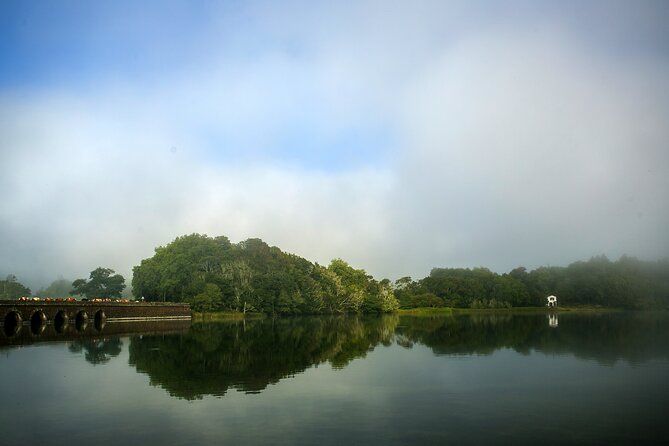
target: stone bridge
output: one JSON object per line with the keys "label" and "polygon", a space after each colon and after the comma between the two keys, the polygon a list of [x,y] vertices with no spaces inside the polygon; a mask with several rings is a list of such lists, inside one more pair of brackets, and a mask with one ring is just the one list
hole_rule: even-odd
{"label": "stone bridge", "polygon": [[102,330],[107,323],[145,321],[191,320],[191,311],[188,304],[153,303],[92,302],[42,301],[0,301],[0,323],[3,327],[0,331],[0,337],[9,338],[16,337],[23,330],[28,330],[32,336],[41,336],[48,326],[57,334],[64,334],[72,330],[83,333],[90,326],[98,331]]}

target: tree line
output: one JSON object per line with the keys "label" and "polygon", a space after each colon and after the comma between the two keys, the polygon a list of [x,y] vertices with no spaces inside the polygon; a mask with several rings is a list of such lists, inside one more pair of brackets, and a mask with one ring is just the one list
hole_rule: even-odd
{"label": "tree line", "polygon": [[[545,306],[547,295],[557,295],[561,306],[596,306],[637,309],[650,308],[669,308],[669,259],[658,261],[643,261],[625,255],[613,262],[603,255],[572,263],[566,267],[540,267],[531,271],[519,266],[508,273],[498,274],[486,268],[434,268],[427,277],[417,280],[407,276],[392,282],[387,279],[378,281],[361,269],[355,269],[343,260],[334,258],[328,266],[319,265],[253,238],[234,244],[225,236],[213,237],[197,234],[179,236],[167,245],[156,248],[154,255],[133,268],[132,291],[134,298],[160,302],[188,302],[195,311],[252,311],[270,314],[321,314],[390,312],[398,308],[437,307],[472,308],[499,308]],[[60,297],[73,294],[94,298],[101,297],[120,297],[125,285],[125,279],[111,269],[99,267],[92,271],[88,280],[80,279],[70,282],[61,278],[36,294],[45,297]],[[1,298],[12,299],[30,295],[30,290],[11,275],[0,283]]]}
{"label": "tree line", "polygon": [[587,261],[575,262],[566,267],[540,267],[529,272],[522,266],[504,274],[498,274],[485,268],[464,269],[460,268],[433,268],[428,277],[415,281],[408,276],[395,281],[394,290],[402,308],[427,307],[496,308],[534,306],[544,306],[548,295],[557,295],[561,306],[597,306],[636,309],[651,308],[669,308],[669,259],[653,262],[643,261],[625,255],[614,262],[603,256],[596,256]]}

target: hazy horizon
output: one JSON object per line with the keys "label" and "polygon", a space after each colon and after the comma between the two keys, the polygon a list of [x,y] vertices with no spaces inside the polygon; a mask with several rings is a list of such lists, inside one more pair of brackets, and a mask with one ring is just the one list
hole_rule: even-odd
{"label": "hazy horizon", "polygon": [[[590,256],[586,258],[572,260],[562,264],[551,264],[547,263],[530,266],[518,264],[505,270],[493,269],[486,265],[448,265],[448,266],[437,264],[431,266],[424,272],[415,275],[401,274],[395,277],[381,276],[374,276],[375,280],[389,279],[394,282],[394,281],[403,277],[409,276],[414,280],[418,280],[430,275],[432,269],[439,268],[462,268],[467,269],[486,268],[498,274],[510,273],[512,269],[519,267],[525,267],[528,272],[535,269],[543,267],[566,267],[573,263],[583,261],[588,261],[594,258],[603,256],[614,262],[625,256],[636,258],[642,261],[664,261],[669,260],[669,256],[656,259],[648,259],[640,258],[623,253],[620,257],[611,258],[605,254],[598,254]],[[17,281],[29,287],[33,294],[48,287],[52,283],[59,280],[64,280],[73,281],[81,278],[88,279],[90,272],[94,269],[100,267],[109,267],[104,265],[96,265],[95,267],[91,267],[91,271],[85,272],[75,277],[66,277],[61,274],[52,278],[45,278],[46,282],[41,281],[34,283],[29,282],[17,277]],[[142,259],[136,264],[113,271],[122,275],[125,280],[126,290],[124,290],[124,294],[132,289],[132,268],[140,263]],[[364,265],[350,265],[357,269],[363,269],[370,273]],[[326,266],[331,262],[322,263],[306,258],[306,260]],[[283,252],[290,254],[299,255],[299,254],[285,250],[278,246]],[[4,280],[7,274],[3,274],[0,278],[0,280]],[[152,258],[152,253],[145,258]],[[166,243],[159,246],[164,246],[169,243]],[[348,263],[347,259],[341,259]],[[277,245],[268,244],[272,247]],[[231,243],[236,243],[232,239]]]}

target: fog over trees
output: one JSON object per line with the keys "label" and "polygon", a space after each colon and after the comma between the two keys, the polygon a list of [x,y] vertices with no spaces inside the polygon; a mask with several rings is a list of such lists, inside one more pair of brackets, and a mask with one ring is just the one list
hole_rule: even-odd
{"label": "fog over trees", "polygon": [[205,235],[194,234],[179,237],[166,246],[156,248],[155,254],[134,267],[132,284],[134,297],[154,301],[190,302],[197,311],[256,311],[274,314],[295,314],[385,312],[398,308],[431,307],[497,308],[527,306],[544,306],[546,295],[558,294],[560,306],[579,305],[631,308],[669,307],[669,261],[646,262],[626,256],[612,262],[604,256],[594,257],[588,261],[575,262],[566,267],[541,267],[531,271],[519,266],[506,274],[498,274],[486,268],[434,268],[427,277],[417,280],[407,276],[394,281],[375,279],[364,270],[354,268],[342,259],[335,259],[326,267],[268,245],[260,239],[249,239],[233,245],[225,235],[213,238]]}
{"label": "fog over trees", "polygon": [[501,275],[484,268],[465,269],[455,268],[434,268],[429,276],[417,281],[405,276],[395,282],[395,291],[402,308],[447,306],[452,307],[491,308],[525,306],[545,306],[547,295],[557,295],[560,306],[598,306],[635,309],[660,307],[669,308],[669,260],[648,262],[625,256],[613,262],[604,256],[596,256],[587,261],[575,262],[566,267],[541,267],[528,272],[523,266]]}
{"label": "fog over trees", "polygon": [[0,299],[14,299],[25,296],[30,296],[31,292],[29,288],[26,287],[21,283],[17,281],[17,277],[10,273],[4,280],[0,280]]}
{"label": "fog over trees", "polygon": [[[669,308],[669,260],[645,261],[625,255],[613,261],[605,256],[596,256],[586,261],[578,261],[565,266],[543,266],[530,271],[521,266],[501,275],[485,267],[471,268],[433,268],[428,276],[416,280],[407,275],[392,282],[386,278],[378,280],[363,269],[357,269],[342,259],[334,259],[326,266],[283,251],[255,237],[234,244],[225,236],[211,237],[199,234],[179,236],[168,245],[156,247],[154,256],[145,259],[133,268],[132,295],[137,299],[158,302],[188,302],[195,311],[206,312],[228,311],[243,312],[251,311],[277,315],[310,314],[375,313],[421,307],[486,308],[545,307],[547,295],[557,295],[559,306],[609,307],[633,309]],[[109,268],[99,267],[90,272],[89,279],[78,279],[72,282],[61,277],[34,294],[40,297],[61,297],[79,295],[91,298],[120,298],[126,286],[124,277]],[[0,285],[0,299],[12,299],[31,295],[31,290],[18,281],[15,275],[9,275]]]}

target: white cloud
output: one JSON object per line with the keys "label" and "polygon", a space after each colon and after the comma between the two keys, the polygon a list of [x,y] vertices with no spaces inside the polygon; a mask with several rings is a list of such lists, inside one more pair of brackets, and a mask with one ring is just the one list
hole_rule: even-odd
{"label": "white cloud", "polygon": [[[668,150],[669,72],[666,59],[650,53],[623,57],[591,46],[586,38],[558,21],[519,22],[512,15],[497,23],[464,5],[381,6],[373,1],[354,8],[312,9],[265,12],[255,19],[273,44],[244,52],[216,45],[216,31],[211,31],[211,49],[197,48],[201,63],[175,69],[149,84],[131,79],[100,79],[93,87],[4,93],[0,102],[0,193],[4,204],[0,213],[1,270],[43,285],[57,276],[82,277],[98,265],[111,267],[129,276],[131,267],[176,236],[193,232],[228,236],[234,241],[254,236],[323,264],[337,256],[380,277],[423,276],[434,266],[490,266],[501,271],[519,265],[562,264],[602,252],[614,257],[624,252],[650,258],[669,254]],[[307,153],[315,159],[338,156],[320,145],[286,148],[287,135],[317,134],[316,142],[333,140],[353,128],[374,134],[382,129],[387,139],[368,150],[385,158],[377,164],[367,156],[336,169],[314,168],[300,159]]]}
{"label": "white cloud", "polygon": [[[591,57],[574,43],[558,37],[531,41],[523,33],[498,33],[466,42],[436,58],[435,63],[420,76],[408,91],[402,122],[406,123],[406,168],[402,182],[407,195],[416,198],[411,216],[422,215],[426,234],[432,234],[447,264],[487,264],[496,268],[510,268],[514,263],[565,262],[603,252],[612,255],[627,253],[656,256],[668,251],[663,228],[668,216],[666,176],[652,174],[652,168],[669,166],[662,144],[669,135],[663,117],[668,116],[669,102],[657,77],[658,71],[668,73],[667,67],[650,64],[626,66]],[[639,219],[639,213],[653,212],[654,218]]]}
{"label": "white cloud", "polygon": [[[183,234],[197,232],[228,236],[234,241],[252,237],[260,237],[285,249],[324,263],[332,257],[359,254],[364,260],[366,248],[383,236],[385,199],[391,186],[388,172],[366,168],[337,173],[310,172],[284,166],[227,164],[220,160],[208,163],[196,149],[194,155],[181,147],[172,146],[168,129],[164,135],[149,122],[138,122],[134,113],[128,123],[121,113],[103,115],[91,104],[77,105],[69,101],[43,104],[38,100],[35,106],[9,104],[3,131],[12,147],[3,157],[6,165],[18,166],[14,174],[5,180],[12,192],[5,194],[4,223],[0,236],[9,243],[0,268],[23,276],[47,279],[58,274],[79,278],[98,265],[113,267],[128,276],[131,267],[152,254],[153,248]],[[127,127],[142,129],[128,132]],[[176,140],[183,137],[176,131]]]}

